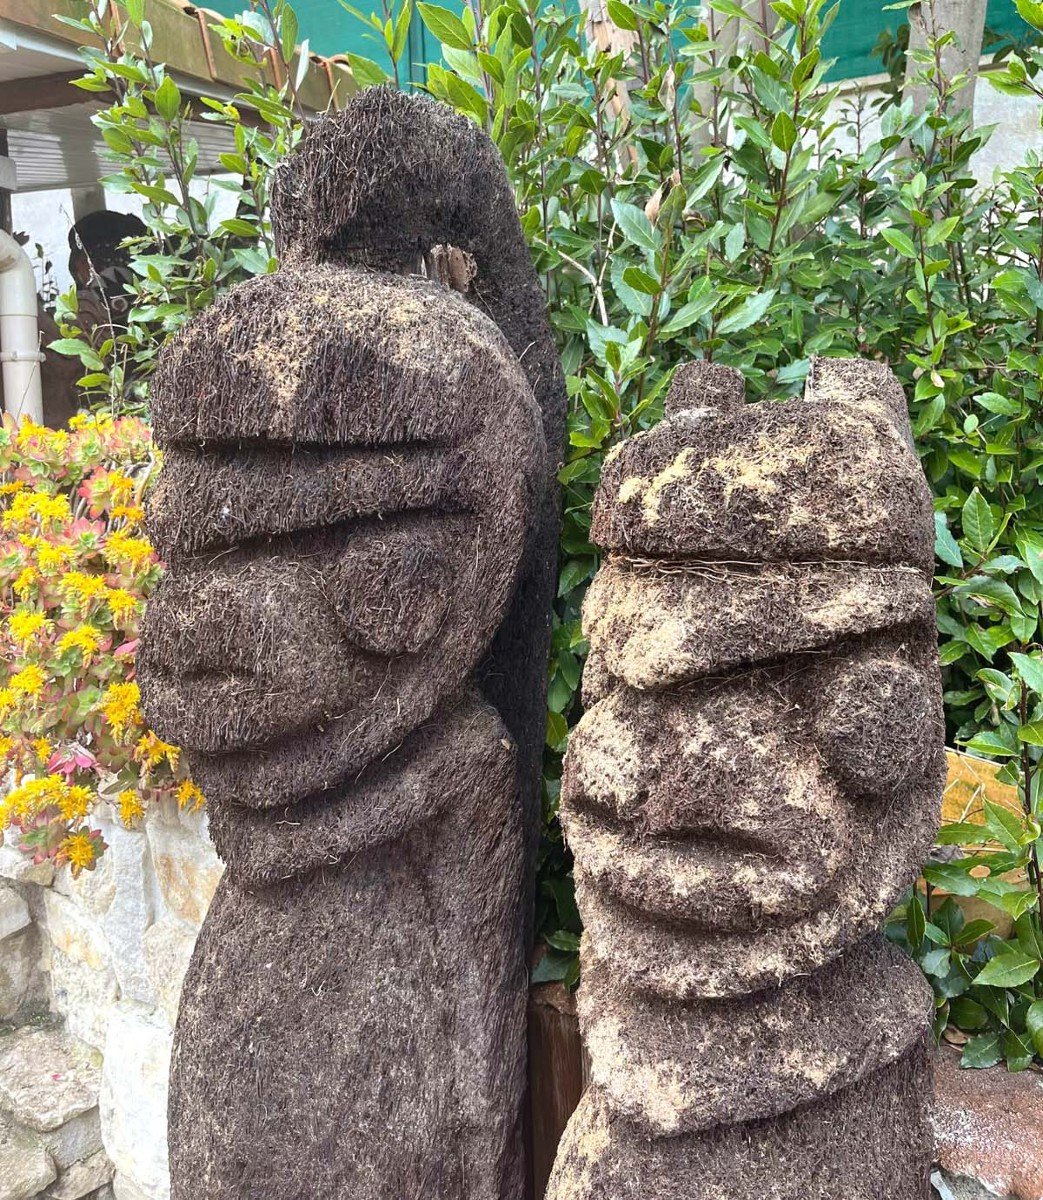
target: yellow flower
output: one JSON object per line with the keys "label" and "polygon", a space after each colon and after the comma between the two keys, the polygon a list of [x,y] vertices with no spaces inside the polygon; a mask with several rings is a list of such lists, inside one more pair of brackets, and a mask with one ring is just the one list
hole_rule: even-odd
{"label": "yellow flower", "polygon": [[46,682],[46,677],[42,669],[37,664],[29,664],[10,678],[9,686],[16,693],[20,693],[26,696],[36,695],[41,692]]}
{"label": "yellow flower", "polygon": [[37,551],[37,563],[41,571],[48,574],[53,574],[66,568],[72,560],[74,556],[73,550],[69,547],[63,546],[54,546],[45,544]]}
{"label": "yellow flower", "polygon": [[43,450],[61,454],[67,449],[69,434],[64,430],[58,430],[38,424],[24,418],[16,439],[16,443],[19,449],[24,450],[31,449],[35,439]]}
{"label": "yellow flower", "polygon": [[65,788],[62,796],[59,801],[59,806],[62,817],[66,820],[81,820],[85,818],[92,807],[95,797],[89,788],[79,785],[73,785]]}
{"label": "yellow flower", "polygon": [[94,626],[90,624],[82,624],[63,634],[58,643],[58,649],[62,652],[72,649],[78,650],[86,663],[96,652],[100,646],[102,637],[101,632]]}
{"label": "yellow flower", "polygon": [[17,493],[26,487],[25,481],[18,480],[0,484],[0,496],[8,495],[12,495]]}
{"label": "yellow flower", "polygon": [[2,517],[2,525],[7,529],[34,524],[45,524],[68,520],[71,516],[71,509],[68,497],[63,494],[50,495],[46,493],[22,490],[15,495],[9,507]]}
{"label": "yellow flower", "polygon": [[141,505],[131,505],[121,504],[113,507],[111,511],[111,517],[114,519],[122,519],[126,521],[128,525],[138,526],[145,520],[145,508]]}
{"label": "yellow flower", "polygon": [[39,579],[38,572],[32,567],[26,566],[14,581],[13,588],[16,594],[23,598],[35,587]]}
{"label": "yellow flower", "polygon": [[28,415],[22,419],[16,439],[17,444],[21,449],[28,445],[34,437],[47,435],[49,428],[33,421]]}
{"label": "yellow flower", "polygon": [[82,829],[68,836],[61,843],[60,850],[68,859],[74,875],[78,874],[82,869],[93,869],[96,859],[96,846],[89,833]]}
{"label": "yellow flower", "polygon": [[45,764],[51,757],[53,753],[53,747],[47,738],[41,737],[31,743],[33,751],[39,761]]}
{"label": "yellow flower", "polygon": [[6,717],[11,710],[17,705],[17,697],[10,687],[0,688],[0,718]]}
{"label": "yellow flower", "polygon": [[143,816],[145,811],[138,792],[129,789],[121,792],[118,797],[119,806],[121,819],[126,826],[134,826]]}
{"label": "yellow flower", "polygon": [[154,557],[154,550],[150,541],[146,538],[132,537],[121,531],[115,531],[109,535],[104,550],[105,559],[114,567],[129,566],[135,570],[139,570],[151,564]]}
{"label": "yellow flower", "polygon": [[165,759],[171,770],[176,769],[180,753],[180,749],[163,742],[154,732],[150,731],[138,739],[135,752],[135,758],[150,768],[154,768]]}
{"label": "yellow flower", "polygon": [[130,498],[133,493],[135,485],[134,480],[123,472],[113,470],[108,473],[107,482],[115,502],[125,504]]}
{"label": "yellow flower", "polygon": [[68,789],[60,775],[54,774],[45,777],[26,780],[8,794],[8,808],[10,814],[18,817],[33,816],[42,810],[61,805],[65,799]]}
{"label": "yellow flower", "polygon": [[14,748],[14,739],[8,736],[2,736],[0,739],[0,762],[5,761],[10,755]]}
{"label": "yellow flower", "polygon": [[190,780],[183,780],[175,790],[175,796],[181,809],[197,809],[203,806],[205,799],[200,789]]}
{"label": "yellow flower", "polygon": [[46,544],[44,539],[37,534],[23,534],[18,536],[18,542],[25,548],[31,551],[36,551]]}
{"label": "yellow flower", "polygon": [[128,727],[142,723],[143,717],[140,708],[140,690],[137,684],[132,682],[111,684],[104,692],[102,710],[105,719],[112,728],[115,736],[120,737]]}
{"label": "yellow flower", "polygon": [[60,586],[65,595],[83,606],[92,600],[104,596],[108,589],[103,576],[90,574],[78,571],[70,571],[63,577]]}
{"label": "yellow flower", "polygon": [[23,609],[13,612],[9,619],[8,626],[10,635],[15,642],[24,648],[41,634],[48,632],[51,624],[43,613]]}
{"label": "yellow flower", "polygon": [[109,588],[106,593],[105,598],[114,618],[119,621],[136,611],[139,603],[138,599],[127,590],[120,588]]}

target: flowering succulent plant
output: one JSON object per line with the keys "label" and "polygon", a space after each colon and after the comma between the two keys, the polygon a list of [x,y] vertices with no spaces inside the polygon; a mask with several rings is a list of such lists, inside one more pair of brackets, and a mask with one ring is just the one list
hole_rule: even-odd
{"label": "flowering succulent plant", "polygon": [[158,467],[150,430],[143,420],[94,414],[74,418],[68,432],[5,417],[0,432],[0,682],[0,763],[8,773],[8,793],[0,803],[0,837],[13,834],[21,850],[36,859],[69,864],[74,874],[93,867],[107,846],[90,819],[99,802],[112,803],[127,827],[139,822],[151,800],[169,793],[184,807],[201,805],[203,796],[183,771],[178,749],[161,741],[143,719],[134,665],[141,612],[162,568],[143,530],[143,497]]}

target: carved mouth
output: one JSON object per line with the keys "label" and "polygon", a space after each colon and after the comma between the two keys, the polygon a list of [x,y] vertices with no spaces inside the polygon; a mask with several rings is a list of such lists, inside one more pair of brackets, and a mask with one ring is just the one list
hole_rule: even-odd
{"label": "carved mouth", "polygon": [[563,821],[579,874],[622,903],[653,918],[679,922],[699,929],[738,932],[790,924],[814,911],[832,891],[835,879],[848,865],[854,844],[849,821],[839,822],[833,838],[778,845],[744,833],[645,835],[634,825],[609,819],[605,813],[571,805],[563,813]]}
{"label": "carved mouth", "polygon": [[259,749],[272,740],[309,729],[322,719],[326,705],[321,695],[302,696],[249,672],[193,670],[176,674],[162,669],[144,667],[142,674],[147,682],[144,689],[146,714],[153,726],[165,739],[176,743],[191,753],[215,754]]}

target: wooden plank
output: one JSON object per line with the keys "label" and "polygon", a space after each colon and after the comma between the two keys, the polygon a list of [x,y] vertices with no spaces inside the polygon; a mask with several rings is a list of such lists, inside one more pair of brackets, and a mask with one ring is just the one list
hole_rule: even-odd
{"label": "wooden plank", "polygon": [[559,984],[546,984],[531,988],[529,1000],[529,1068],[531,1156],[534,1200],[542,1200],[551,1171],[560,1137],[588,1082],[586,1064],[579,1030],[574,996]]}
{"label": "wooden plank", "polygon": [[[207,32],[205,19],[202,23],[196,13],[201,10],[204,18],[217,15],[173,0],[148,0],[146,13],[153,30],[152,58],[165,63],[175,77],[184,76],[195,84],[192,90],[209,93],[214,83],[234,90],[245,89],[250,74],[225,49],[219,38]],[[86,35],[61,23],[60,16],[83,16],[77,0],[0,0],[0,18],[55,39],[74,52],[83,42]],[[328,73],[325,64],[311,56],[307,73],[298,92],[307,110],[319,113],[329,107],[331,75],[339,104],[357,89],[347,64],[331,60]],[[23,111],[58,106],[39,100],[9,111]],[[44,77],[14,82],[35,88]],[[63,105],[78,101],[65,99]],[[273,78],[269,68],[265,74]]]}
{"label": "wooden plank", "polygon": [[79,70],[24,78],[0,82],[0,115],[65,107],[86,102],[89,98],[89,94],[71,84],[73,80],[82,76],[84,71]]}

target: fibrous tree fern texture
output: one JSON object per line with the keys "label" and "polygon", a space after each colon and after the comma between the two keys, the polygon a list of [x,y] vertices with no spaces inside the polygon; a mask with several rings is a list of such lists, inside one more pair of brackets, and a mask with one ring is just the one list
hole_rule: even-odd
{"label": "fibrous tree fern texture", "polygon": [[584,684],[588,708],[570,740],[562,789],[563,821],[575,858],[577,897],[586,926],[579,1008],[593,1082],[564,1135],[548,1200],[920,1200],[929,1196],[926,1039],[933,1005],[919,969],[876,931],[918,872],[936,830],[944,766],[942,711],[931,592],[932,503],[912,446],[903,393],[886,367],[856,360],[816,360],[803,400],[745,405],[738,373],[699,362],[676,372],[661,425],[629,439],[607,463],[593,507],[593,538],[608,554],[584,606],[590,652]]}
{"label": "fibrous tree fern texture", "polygon": [[[185,981],[171,1072],[170,1143],[174,1200],[404,1199],[521,1200],[524,1184],[522,1120],[530,892],[557,518],[554,478],[564,410],[562,381],[539,293],[497,151],[471,123],[424,99],[376,90],[313,127],[279,173],[274,215],[283,268],[238,287],[190,324],[165,352],[153,385],[155,426],[166,460],[149,519],[169,569],[149,609],[140,662],[143,695],[153,725],[183,746],[209,802],[214,839],[227,866]],[[466,295],[424,275],[424,265],[444,261],[468,267],[449,274]]]}

